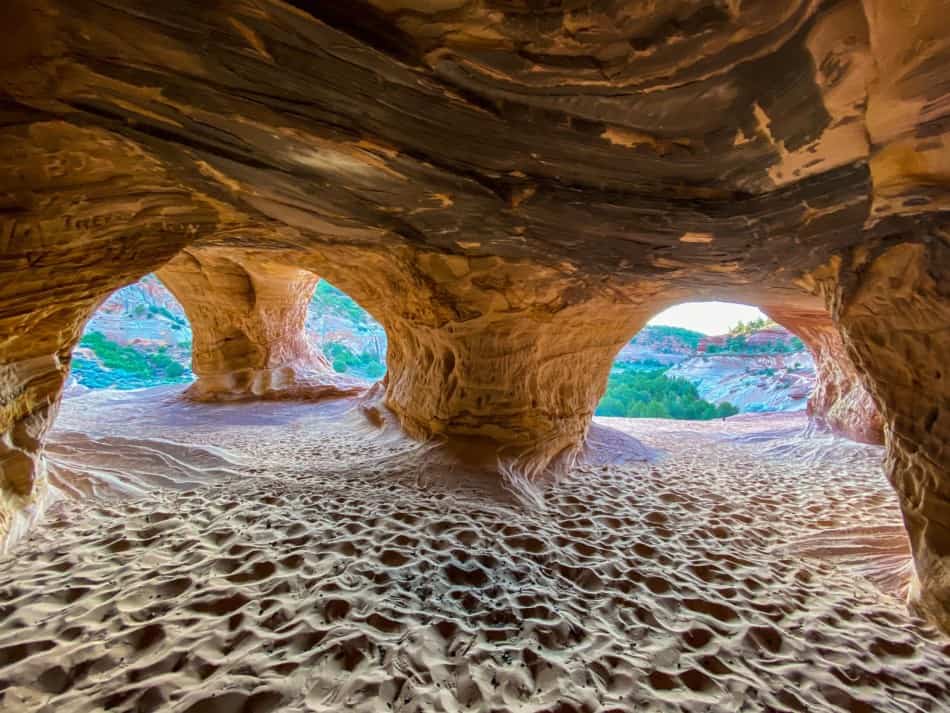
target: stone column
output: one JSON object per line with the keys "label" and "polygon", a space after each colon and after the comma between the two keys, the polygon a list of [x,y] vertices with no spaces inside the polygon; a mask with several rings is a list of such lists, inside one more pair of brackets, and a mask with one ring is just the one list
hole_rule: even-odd
{"label": "stone column", "polygon": [[387,329],[388,345],[385,403],[409,434],[418,438],[476,439],[482,442],[482,450],[496,449],[502,466],[528,477],[536,477],[550,465],[580,449],[617,352],[645,322],[651,312],[639,299],[652,299],[654,293],[622,292],[602,278],[582,275],[568,265],[558,268],[525,261],[404,250],[385,255],[362,254],[360,272],[342,268],[353,261],[342,254],[322,268],[333,282],[363,303]]}
{"label": "stone column", "polygon": [[186,392],[189,397],[198,400],[221,400],[255,398],[315,398],[351,394],[361,390],[361,384],[336,374],[317,347],[309,343],[305,330],[307,311],[318,277],[307,270],[269,261],[267,257],[238,249],[205,248],[185,251],[156,273],[183,306],[191,324],[193,336],[192,366],[198,380]]}

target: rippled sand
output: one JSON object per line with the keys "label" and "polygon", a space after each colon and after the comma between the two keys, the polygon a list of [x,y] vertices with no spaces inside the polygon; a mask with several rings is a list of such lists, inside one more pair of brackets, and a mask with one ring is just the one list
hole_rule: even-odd
{"label": "rippled sand", "polygon": [[[60,500],[44,526],[0,564],[0,708],[4,711],[458,711],[945,711],[950,705],[950,646],[931,629],[909,616],[897,595],[906,578],[907,551],[893,497],[880,470],[880,449],[827,439],[803,440],[801,416],[748,417],[705,423],[603,419],[661,451],[654,463],[625,462],[614,449],[525,500],[470,472],[438,473],[424,447],[367,426],[346,401],[327,405],[276,404],[186,406],[155,389],[137,398],[95,395],[66,402],[52,464],[62,486],[98,496]],[[143,496],[134,489],[161,487]]]}

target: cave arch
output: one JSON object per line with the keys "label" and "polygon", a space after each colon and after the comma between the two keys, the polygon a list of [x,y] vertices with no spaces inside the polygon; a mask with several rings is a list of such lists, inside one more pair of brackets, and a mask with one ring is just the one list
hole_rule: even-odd
{"label": "cave arch", "polygon": [[113,292],[94,312],[83,328],[83,333],[71,357],[71,380],[81,387],[131,389],[167,384],[189,384],[193,379],[190,368],[191,354],[191,326],[180,303],[151,273],[138,281]]}
{"label": "cave arch", "polygon": [[815,370],[811,354],[800,339],[786,331],[752,305],[717,302],[682,302],[656,315],[617,355],[605,393],[595,415],[706,420],[734,415],[741,412],[757,413],[804,410],[813,391]]}
{"label": "cave arch", "polygon": [[[822,310],[827,353],[846,352],[883,419],[889,475],[900,496],[915,551],[920,597],[946,630],[950,627],[950,383],[940,362],[950,350],[947,142],[947,13],[935,0],[795,4],[790,18],[765,2],[684,30],[687,41],[669,44],[666,33],[582,38],[578,58],[614,57],[606,75],[592,63],[512,56],[511,40],[564,46],[555,7],[550,32],[512,12],[470,3],[458,17],[486,43],[473,61],[465,32],[432,33],[429,23],[409,23],[397,33],[419,61],[390,54],[399,18],[385,12],[364,19],[376,32],[354,32],[270,1],[269,12],[182,12],[178,4],[158,4],[145,15],[109,5],[85,14],[64,0],[44,0],[45,13],[22,1],[4,8],[19,37],[0,53],[4,120],[0,130],[0,356],[0,531],[42,496],[41,450],[82,325],[102,298],[199,243],[284,254],[280,262],[305,266],[290,254],[321,252],[314,268],[366,304],[392,335],[385,400],[412,434],[486,435],[518,451],[524,471],[533,472],[581,441],[615,353],[663,302],[726,285],[788,325]],[[290,336],[282,347],[208,375],[216,387],[264,395],[295,383],[296,342]],[[619,2],[604,16],[619,27],[627,7]],[[661,14],[642,26],[669,27]],[[184,36],[207,36],[214,41],[185,43]]]}
{"label": "cave arch", "polygon": [[306,322],[307,337],[311,345],[321,351],[335,372],[371,383],[384,378],[386,371],[387,336],[384,328],[351,297],[324,278],[320,278],[314,290],[313,298],[309,301]]}
{"label": "cave arch", "polygon": [[[815,385],[807,396],[807,411],[811,427],[818,431],[829,432],[863,443],[884,444],[882,415],[865,385],[866,376],[860,373],[846,349],[840,332],[828,312],[817,307],[765,305],[760,313],[801,340],[815,364]],[[683,300],[673,306],[713,301],[711,296],[699,301]],[[752,301],[740,303],[756,310]]]}
{"label": "cave arch", "polygon": [[[362,379],[367,386],[385,375],[386,334],[380,325],[348,295],[306,270],[231,251],[218,255],[209,250],[185,251],[158,271],[113,292],[92,314],[71,359],[73,381],[84,387],[130,389],[177,383],[189,385],[184,393],[193,400],[233,400],[263,398],[308,398],[348,395]],[[175,289],[189,308],[184,308],[169,286]],[[193,363],[198,370],[198,384],[190,368]],[[200,321],[193,331],[189,317]],[[197,346],[193,346],[193,333],[197,331]]]}

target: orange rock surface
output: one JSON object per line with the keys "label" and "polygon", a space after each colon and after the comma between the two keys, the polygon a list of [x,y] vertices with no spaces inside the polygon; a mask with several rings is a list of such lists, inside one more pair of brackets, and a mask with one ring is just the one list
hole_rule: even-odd
{"label": "orange rock surface", "polygon": [[824,321],[818,332],[804,331],[826,375],[812,411],[839,432],[870,438],[881,418],[888,452],[886,468],[903,508],[916,563],[915,601],[938,623],[950,630],[950,307],[950,14],[939,0],[746,1],[586,2],[373,0],[338,3],[243,0],[225,5],[187,2],[10,0],[0,8],[0,26],[16,28],[0,51],[0,532],[15,532],[42,508],[46,480],[42,450],[82,324],[113,290],[158,269],[193,317],[198,397],[262,396],[333,390],[324,363],[299,340],[300,310],[316,276],[326,277],[367,308],[388,330],[390,348],[384,401],[411,435],[488,438],[506,466],[531,476],[580,448],[614,354],[654,312],[684,299],[729,298]]}

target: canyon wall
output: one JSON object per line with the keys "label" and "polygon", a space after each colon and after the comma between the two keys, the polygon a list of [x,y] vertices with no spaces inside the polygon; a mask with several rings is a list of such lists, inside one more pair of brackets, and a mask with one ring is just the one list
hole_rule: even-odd
{"label": "canyon wall", "polygon": [[[111,291],[167,264],[187,310],[208,316],[195,366],[208,393],[245,395],[281,391],[303,355],[296,339],[298,303],[312,272],[345,290],[384,324],[390,339],[385,402],[413,435],[488,438],[510,465],[531,476],[580,446],[614,354],[653,312],[685,299],[729,299],[793,312],[830,314],[812,349],[835,365],[835,386],[817,400],[813,412],[839,431],[871,438],[868,399],[848,385],[862,384],[879,410],[888,450],[887,464],[913,540],[921,609],[949,629],[947,576],[950,518],[949,386],[940,364],[947,351],[947,189],[950,178],[950,14],[938,0],[675,2],[484,2],[243,0],[231,3],[65,0],[9,0],[0,9],[1,26],[17,28],[0,51],[0,531],[43,500],[42,446],[82,323]],[[254,256],[201,270],[192,262],[219,249]],[[840,360],[842,346],[859,378]]]}

